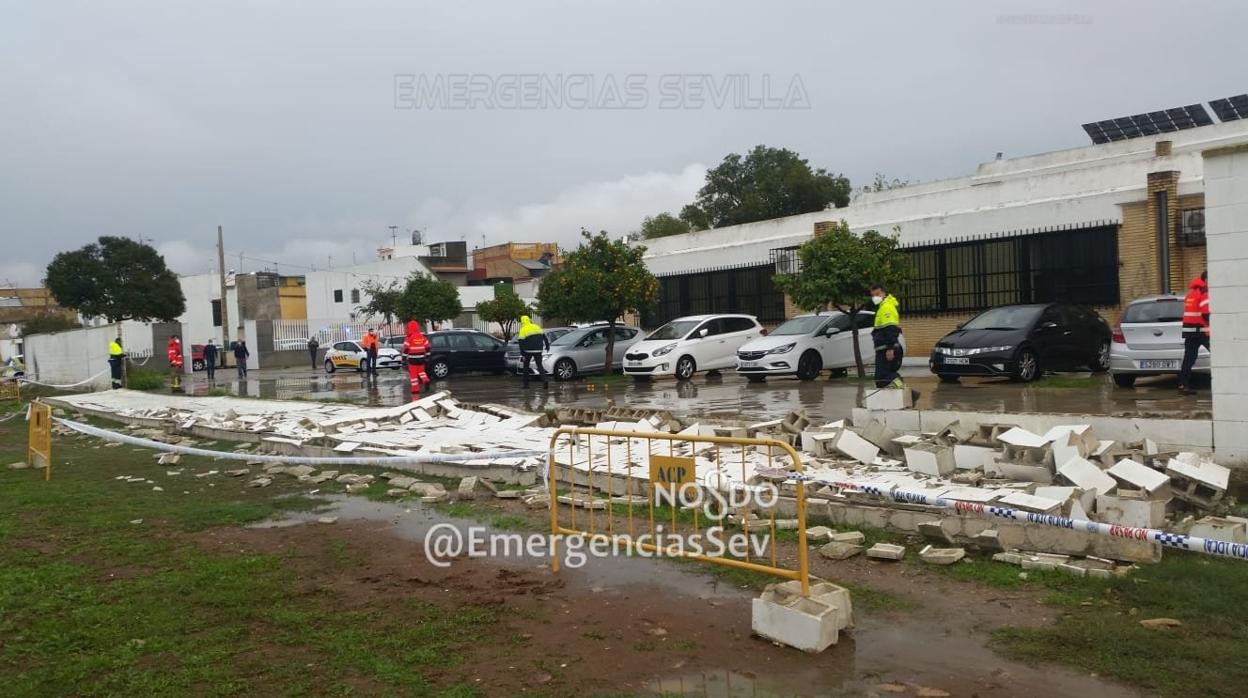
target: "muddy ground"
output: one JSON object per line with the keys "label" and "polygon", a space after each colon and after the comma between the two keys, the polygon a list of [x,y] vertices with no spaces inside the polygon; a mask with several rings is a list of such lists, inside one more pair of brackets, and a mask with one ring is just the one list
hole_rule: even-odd
{"label": "muddy ground", "polygon": [[[998,626],[1043,624],[1053,620],[1037,592],[991,590],[906,564],[869,561],[862,557],[836,563],[813,555],[811,574],[873,591],[857,601],[856,628],[823,654],[808,655],[750,635],[750,601],[757,591],[708,575],[694,563],[622,558],[590,559],[583,568],[551,572],[545,558],[488,559],[460,557],[443,569],[425,559],[423,537],[432,524],[450,521],[466,528],[470,523],[412,505],[342,498],[332,506],[340,520],[331,526],[315,523],[318,514],[297,514],[285,521],[243,529],[217,529],[202,535],[203,544],[235,551],[285,551],[299,570],[305,593],[331,592],[356,604],[400,607],[400,602],[415,599],[451,606],[486,604],[506,609],[505,621],[490,629],[470,659],[471,679],[486,695],[551,694],[563,695],[636,694],[798,696],[839,695],[1124,696],[1136,693],[1095,677],[1049,666],[1030,666],[996,657],[987,645],[989,632]],[[538,526],[541,515],[514,503],[497,500],[475,508]],[[359,562],[344,570],[323,563],[345,541]],[[781,551],[782,560],[796,552],[791,544]]]}

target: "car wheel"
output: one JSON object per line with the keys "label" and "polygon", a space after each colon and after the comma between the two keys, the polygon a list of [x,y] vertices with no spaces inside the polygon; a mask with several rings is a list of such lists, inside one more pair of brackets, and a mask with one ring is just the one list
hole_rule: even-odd
{"label": "car wheel", "polygon": [[1040,369],[1038,357],[1032,349],[1023,349],[1018,356],[1015,370],[1011,377],[1015,381],[1024,383],[1036,380],[1040,374]]}
{"label": "car wheel", "polygon": [[564,358],[555,363],[554,369],[554,373],[557,380],[566,381],[574,379],[577,374],[577,368],[575,364],[571,359]]}
{"label": "car wheel", "polygon": [[327,359],[324,363],[324,368],[326,373],[331,374],[336,371],[336,367],[333,362]]}
{"label": "car wheel", "polygon": [[959,383],[960,378],[956,375],[948,374],[938,374],[941,383],[950,383],[954,384]]}
{"label": "car wheel", "polygon": [[1110,345],[1109,341],[1103,341],[1098,347],[1096,354],[1092,359],[1089,365],[1090,369],[1094,372],[1104,372],[1108,370],[1110,362]]}
{"label": "car wheel", "polygon": [[746,374],[747,381],[750,383],[764,383],[766,379],[765,375]]}
{"label": "car wheel", "polygon": [[683,356],[678,361],[675,368],[675,374],[678,380],[690,380],[696,371],[696,363],[692,357],[688,356]]}
{"label": "car wheel", "polygon": [[200,360],[194,360],[192,363],[192,367],[193,371],[199,371],[204,370],[205,366],[204,361]]}
{"label": "car wheel", "polygon": [[806,351],[799,359],[797,370],[797,376],[800,380],[807,381],[816,379],[822,371],[822,360],[818,353],[814,351]]}
{"label": "car wheel", "polygon": [[1127,388],[1132,388],[1135,384],[1137,376],[1132,374],[1114,374],[1113,377],[1114,382],[1118,387]]}
{"label": "car wheel", "polygon": [[431,364],[429,371],[434,378],[443,379],[447,377],[451,371],[449,364],[444,360],[437,360]]}

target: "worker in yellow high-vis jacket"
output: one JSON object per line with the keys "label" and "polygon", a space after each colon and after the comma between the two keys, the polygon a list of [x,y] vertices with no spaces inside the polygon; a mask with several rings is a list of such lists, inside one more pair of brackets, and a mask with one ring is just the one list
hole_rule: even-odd
{"label": "worker in yellow high-vis jacket", "polygon": [[880,284],[871,286],[870,292],[875,309],[874,326],[872,332],[872,338],[875,351],[875,383],[878,388],[890,387],[895,388],[903,388],[904,384],[899,374],[904,356],[904,350],[901,340],[899,301]]}
{"label": "worker in yellow high-vis jacket", "polygon": [[124,350],[122,344],[121,338],[117,337],[110,342],[109,349],[109,362],[111,373],[111,388],[116,389],[123,387],[124,363]]}

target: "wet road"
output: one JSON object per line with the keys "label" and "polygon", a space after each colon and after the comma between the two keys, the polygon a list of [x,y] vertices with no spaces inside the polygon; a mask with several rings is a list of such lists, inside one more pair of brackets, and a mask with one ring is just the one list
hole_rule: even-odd
{"label": "wet road", "polygon": [[[519,379],[509,376],[457,376],[435,383],[433,388],[450,390],[458,399],[471,402],[493,402],[534,411],[567,407],[601,408],[616,405],[669,410],[679,415],[741,418],[760,421],[775,418],[793,409],[804,409],[815,421],[846,418],[870,385],[844,379],[803,382],[795,379],[775,379],[763,384],[751,384],[732,373],[717,377],[698,376],[686,383],[664,380],[638,384],[618,376],[603,384],[580,381],[522,388]],[[1065,374],[1025,386],[998,379],[964,379],[960,384],[942,384],[923,369],[907,369],[907,384],[921,392],[918,408],[1113,415],[1209,416],[1212,397],[1207,389],[1190,396],[1178,394],[1174,378],[1144,379],[1133,389],[1117,388],[1107,375]],[[232,376],[209,384],[201,374],[187,381],[187,392],[200,396],[223,391],[243,396],[283,399],[334,399],[384,406],[400,404],[410,399],[407,376],[389,369],[370,381],[355,373],[326,374],[305,369],[287,369],[253,373],[249,380],[240,382]]]}

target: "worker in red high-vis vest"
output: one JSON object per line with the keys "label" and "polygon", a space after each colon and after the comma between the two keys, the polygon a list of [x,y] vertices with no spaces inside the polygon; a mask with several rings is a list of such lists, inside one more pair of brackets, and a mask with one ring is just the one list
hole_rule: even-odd
{"label": "worker in red high-vis vest", "polygon": [[422,386],[428,384],[430,380],[426,372],[425,367],[430,351],[430,341],[423,333],[417,321],[409,321],[407,325],[403,351],[404,356],[407,363],[410,381],[410,388],[413,395],[420,393]]}
{"label": "worker in red high-vis vest", "polygon": [[1207,271],[1190,281],[1184,303],[1183,332],[1185,349],[1179,377],[1179,390],[1184,392],[1191,391],[1190,382],[1192,369],[1196,362],[1201,347],[1210,350],[1210,302],[1207,281]]}
{"label": "worker in red high-vis vest", "polygon": [[178,335],[172,335],[167,344],[167,356],[169,364],[172,381],[171,389],[175,392],[180,391],[184,364],[182,344]]}

